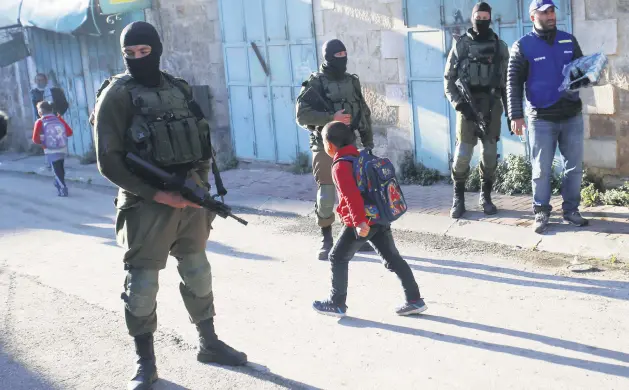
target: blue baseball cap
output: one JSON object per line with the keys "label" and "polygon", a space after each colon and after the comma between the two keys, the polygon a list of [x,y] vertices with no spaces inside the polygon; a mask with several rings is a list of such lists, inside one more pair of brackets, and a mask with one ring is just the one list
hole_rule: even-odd
{"label": "blue baseball cap", "polygon": [[529,13],[531,13],[535,11],[546,11],[548,8],[553,7],[558,8],[554,3],[552,0],[532,0],[529,7]]}

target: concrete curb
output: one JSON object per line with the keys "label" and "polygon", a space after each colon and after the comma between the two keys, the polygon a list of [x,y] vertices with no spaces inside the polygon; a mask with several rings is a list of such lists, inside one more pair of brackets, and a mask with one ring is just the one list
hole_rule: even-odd
{"label": "concrete curb", "polygon": [[[555,229],[554,223],[545,235],[538,235],[529,227],[519,227],[472,220],[453,220],[448,217],[415,213],[411,211],[398,220],[393,226],[395,230],[401,230],[439,235],[450,237],[504,245],[515,248],[591,258],[608,259],[614,256],[620,260],[629,260],[629,239],[613,239],[588,231]],[[227,201],[233,208],[246,208],[259,211],[306,217],[313,213],[313,202],[251,194],[231,189]],[[68,168],[66,180],[113,188],[118,188],[99,174],[94,175],[90,168]],[[52,177],[53,173],[43,167],[35,169],[27,164],[21,164],[18,160],[0,164],[0,171],[29,174]]]}

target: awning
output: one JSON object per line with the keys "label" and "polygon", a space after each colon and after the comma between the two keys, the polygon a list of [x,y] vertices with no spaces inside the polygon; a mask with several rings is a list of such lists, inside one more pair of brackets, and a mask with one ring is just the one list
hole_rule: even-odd
{"label": "awning", "polygon": [[63,34],[84,33],[105,33],[108,28],[114,27],[115,20],[107,22],[108,15],[124,14],[145,9],[151,7],[151,0],[0,0],[0,28],[20,24],[24,27],[34,27]]}
{"label": "awning", "polygon": [[108,15],[111,14],[116,14],[130,12],[145,9],[151,7],[151,0],[97,0],[97,3],[102,14]]}
{"label": "awning", "polygon": [[88,13],[90,10],[90,0],[22,0],[22,7],[20,13],[20,21],[23,27],[34,27],[59,33],[71,34],[88,20]]}
{"label": "awning", "polygon": [[0,30],[8,27],[13,26],[19,25],[19,15],[20,5],[23,0],[0,0]]}

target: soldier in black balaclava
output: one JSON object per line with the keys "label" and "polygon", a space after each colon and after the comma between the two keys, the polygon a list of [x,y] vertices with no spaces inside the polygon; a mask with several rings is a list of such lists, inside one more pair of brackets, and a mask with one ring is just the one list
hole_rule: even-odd
{"label": "soldier in black balaclava", "polygon": [[342,78],[345,74],[347,70],[347,55],[345,46],[339,39],[333,39],[325,43],[323,47],[325,60],[322,66],[323,71],[336,79]]}
{"label": "soldier in black balaclava", "polygon": [[487,39],[491,30],[490,26],[491,24],[491,14],[492,10],[490,6],[485,2],[478,2],[474,7],[472,11],[471,21],[473,26],[474,31],[480,39]]}
{"label": "soldier in black balaclava", "polygon": [[[475,145],[481,140],[481,162],[479,167],[481,178],[481,192],[478,204],[485,214],[492,215],[498,211],[491,198],[491,194],[497,165],[497,154],[501,128],[501,115],[506,109],[506,74],[509,57],[508,47],[491,28],[491,7],[486,2],[479,2],[473,8],[471,18],[472,27],[464,34],[455,38],[447,62],[444,77],[445,94],[457,113],[456,126],[457,141],[452,168],[452,178],[454,182],[454,191],[453,204],[450,215],[455,219],[461,218],[466,211],[464,195],[466,182],[470,172],[470,165]],[[475,107],[465,100],[455,84],[459,80],[467,86],[473,98]],[[487,132],[483,134],[473,120],[477,114],[482,116],[487,124]]]}
{"label": "soldier in black balaclava", "polygon": [[[313,174],[318,187],[315,213],[318,225],[321,229],[321,246],[317,251],[317,259],[326,261],[333,246],[332,225],[335,219],[334,209],[336,193],[332,176],[332,160],[323,149],[321,130],[328,122],[339,121],[359,132],[362,145],[366,148],[374,149],[371,112],[364,98],[358,76],[346,73],[348,59],[345,45],[339,39],[333,39],[324,43],[322,50],[324,58],[319,71],[312,74],[302,85],[303,87],[297,100],[296,115],[297,123],[310,131],[310,147],[313,154]],[[359,252],[372,252],[373,248],[366,242]]]}
{"label": "soldier in black balaclava", "polygon": [[[160,38],[156,30],[151,24],[144,22],[135,22],[128,25],[121,33],[120,42],[125,52],[124,61],[127,69],[133,78],[141,84],[150,87],[154,87],[159,86],[161,82],[160,59],[163,49]],[[144,46],[150,46],[150,54],[143,56],[147,50]]]}
{"label": "soldier in black balaclava", "polygon": [[153,335],[157,328],[157,310],[156,299],[159,288],[159,273],[165,268],[169,256],[175,257],[181,280],[179,290],[191,321],[196,326],[199,337],[198,361],[233,366],[246,365],[247,355],[231,347],[218,338],[214,325],[215,312],[211,269],[205,251],[215,213],[191,203],[179,193],[170,191],[152,181],[141,172],[130,170],[125,157],[130,151],[148,163],[170,171],[182,179],[190,178],[200,187],[210,189],[208,175],[212,153],[209,125],[192,99],[192,91],[187,82],[159,70],[162,44],[155,28],[146,22],[134,22],[123,30],[120,41],[127,72],[113,77],[105,82],[98,92],[93,117],[95,148],[100,173],[120,188],[114,203],[117,208],[115,230],[118,244],[124,248],[123,262],[126,275],[123,294],[125,322],[129,335],[133,337],[137,357],[135,373],[128,385],[129,390],[148,390],[158,378]]}

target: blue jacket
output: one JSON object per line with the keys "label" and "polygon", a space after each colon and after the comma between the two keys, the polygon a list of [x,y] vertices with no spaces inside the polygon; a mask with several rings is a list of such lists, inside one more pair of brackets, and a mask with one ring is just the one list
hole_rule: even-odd
{"label": "blue jacket", "polygon": [[565,118],[573,116],[581,112],[582,105],[578,92],[559,92],[558,89],[562,82],[564,77],[562,73],[564,66],[575,59],[584,56],[575,37],[567,32],[557,30],[549,33],[541,33],[533,31],[523,37],[513,45],[509,65],[507,80],[507,91],[509,111],[509,118],[514,119],[523,118],[522,95],[526,95],[529,116],[552,120]]}
{"label": "blue jacket", "polygon": [[563,93],[558,91],[564,77],[562,73],[564,66],[571,62],[574,55],[573,35],[562,31],[557,31],[553,44],[550,45],[536,34],[532,32],[520,39],[520,47],[529,64],[529,72],[526,85],[526,97],[529,104],[534,108],[547,108],[558,102],[563,97],[575,101],[579,99],[578,92]]}

